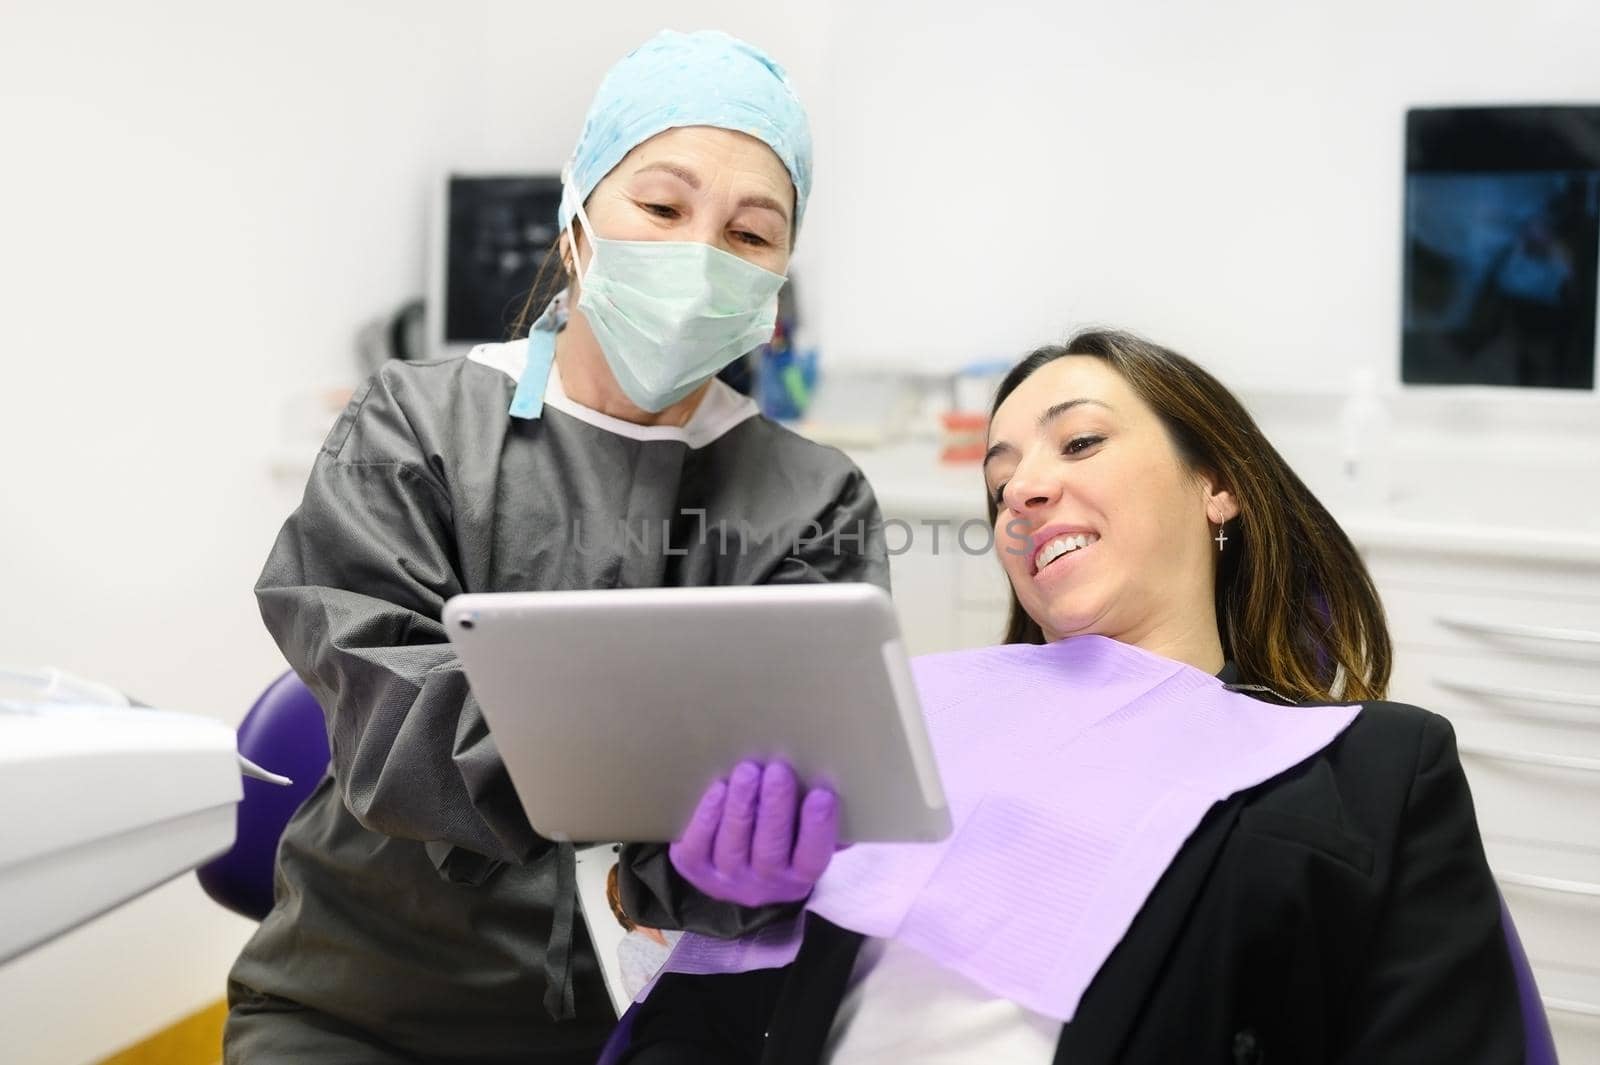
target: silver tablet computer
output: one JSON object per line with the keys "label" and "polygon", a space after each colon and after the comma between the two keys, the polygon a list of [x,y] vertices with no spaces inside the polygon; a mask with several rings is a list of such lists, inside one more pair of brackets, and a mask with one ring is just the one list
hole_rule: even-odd
{"label": "silver tablet computer", "polygon": [[868,583],[466,594],[448,600],[443,619],[533,828],[548,839],[665,842],[680,835],[706,786],[745,759],[787,759],[805,784],[826,783],[841,796],[842,841],[932,841],[949,834],[950,820],[890,598]]}

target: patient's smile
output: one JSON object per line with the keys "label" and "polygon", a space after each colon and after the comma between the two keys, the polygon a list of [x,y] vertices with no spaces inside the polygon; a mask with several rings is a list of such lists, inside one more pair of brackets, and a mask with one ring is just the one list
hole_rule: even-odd
{"label": "patient's smile", "polygon": [[1053,537],[1039,548],[1034,556],[1032,570],[1037,574],[1058,559],[1098,542],[1099,536],[1093,533],[1078,533],[1076,534],[1064,534]]}

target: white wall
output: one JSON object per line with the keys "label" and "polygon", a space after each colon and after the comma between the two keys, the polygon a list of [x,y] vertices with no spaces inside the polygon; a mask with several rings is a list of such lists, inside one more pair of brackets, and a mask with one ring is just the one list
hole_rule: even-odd
{"label": "white wall", "polygon": [[1589,0],[1320,0],[1311,4],[1259,0],[985,3],[962,0],[860,0],[842,8],[832,38],[836,158],[819,161],[819,188],[848,186],[818,219],[828,260],[814,303],[827,359],[958,364],[976,357],[1011,357],[1087,323],[1111,323],[1150,334],[1205,362],[1234,384],[1267,388],[1343,387],[1349,359],[1369,360],[1397,378],[1404,113],[1407,106],[1461,102],[1600,101],[1600,6]]}
{"label": "white wall", "polygon": [[[295,499],[268,475],[268,462],[286,445],[311,454],[317,439],[284,441],[285,408],[309,390],[353,384],[352,337],[359,324],[423,289],[424,206],[437,172],[450,165],[557,169],[575,140],[589,96],[606,66],[664,24],[659,4],[610,2],[597,20],[570,6],[513,2],[278,3],[269,8],[197,2],[7,3],[0,21],[0,383],[0,661],[57,665],[116,684],[150,702],[236,720],[282,662],[260,624],[250,589],[276,529]],[[75,1065],[104,1055],[215,999],[250,926],[213,906],[188,876],[0,969],[0,1058],[32,1065]],[[823,21],[780,6],[700,2],[675,5],[669,21],[678,28],[722,27],[772,47],[802,81],[820,65]]]}

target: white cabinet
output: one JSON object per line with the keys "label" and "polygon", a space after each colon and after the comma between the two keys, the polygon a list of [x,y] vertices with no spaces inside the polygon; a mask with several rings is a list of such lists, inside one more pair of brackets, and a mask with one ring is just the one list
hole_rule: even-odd
{"label": "white cabinet", "polygon": [[[918,655],[954,649],[959,646],[952,617],[955,603],[955,571],[949,557],[934,553],[929,545],[912,536],[905,550],[890,556],[892,594],[908,653]],[[899,546],[891,539],[891,551]]]}
{"label": "white cabinet", "polygon": [[[907,550],[890,556],[891,580],[896,608],[909,651],[912,655],[998,644],[1004,633],[1009,595],[1007,580],[992,553],[982,548],[985,542],[980,525],[972,525],[964,539],[956,536],[963,522],[983,520],[970,517],[934,519],[923,516],[912,518],[886,514],[886,520],[898,517],[913,530],[910,536],[903,535],[895,524],[888,538],[891,551],[897,551],[904,542]],[[924,521],[939,521],[938,525],[918,525]]]}
{"label": "white cabinet", "polygon": [[894,447],[862,450],[851,455],[873,484],[885,522],[885,538],[890,554],[892,590],[908,650],[913,655],[997,644],[1004,633],[1010,589],[992,550],[991,534],[983,506],[985,488],[981,471],[976,464],[939,465],[932,445],[902,444]]}
{"label": "white cabinet", "polygon": [[1390,698],[1423,706],[1451,719],[1471,787],[1487,854],[1532,963],[1564,1061],[1600,1061],[1600,557],[1526,557],[1510,542],[1480,553],[1432,550],[1367,537],[1360,545],[1385,603],[1396,651]]}

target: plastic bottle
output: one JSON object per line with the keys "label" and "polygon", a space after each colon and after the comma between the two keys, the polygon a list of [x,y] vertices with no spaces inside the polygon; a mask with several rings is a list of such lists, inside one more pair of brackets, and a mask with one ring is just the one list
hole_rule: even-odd
{"label": "plastic bottle", "polygon": [[1393,458],[1393,427],[1389,409],[1379,389],[1376,373],[1368,366],[1354,370],[1351,376],[1351,386],[1340,415],[1340,446],[1341,480],[1346,497],[1354,504],[1369,508],[1383,508],[1390,502],[1390,475]]}

